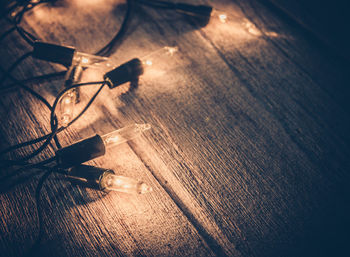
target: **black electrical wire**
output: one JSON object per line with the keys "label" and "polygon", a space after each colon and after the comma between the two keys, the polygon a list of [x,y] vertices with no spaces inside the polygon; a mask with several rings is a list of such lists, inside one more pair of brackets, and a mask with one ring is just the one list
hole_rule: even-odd
{"label": "black electrical wire", "polygon": [[[21,88],[25,90],[31,94],[36,98],[46,105],[49,110],[52,111],[52,107],[45,98],[30,88],[17,81],[17,83]],[[26,164],[22,162],[25,160],[1,160],[1,165],[3,168],[6,167],[17,165],[21,165]],[[0,156],[8,152],[15,150],[16,148],[12,146],[0,152]],[[17,80],[11,76],[10,78],[15,81]],[[57,117],[54,117],[54,119],[57,123]]]}
{"label": "black electrical wire", "polygon": [[42,161],[41,161],[37,163],[33,163],[23,162],[24,165],[20,168],[14,171],[7,175],[0,178],[0,181],[3,182],[14,177],[19,175],[20,172],[25,170],[32,169],[38,169],[45,170],[49,168],[51,168],[46,166],[46,165],[56,161],[56,157],[55,156]]}
{"label": "black electrical wire", "polygon": [[[127,9],[121,27],[117,33],[108,43],[95,53],[96,55],[105,56],[110,56],[112,52],[118,48],[121,44],[127,31],[129,25],[131,20],[134,2],[134,0],[127,0]],[[46,1],[42,1],[34,5],[29,8],[24,8],[21,12],[17,13],[13,20],[9,20],[14,24],[14,28],[7,31],[0,37],[0,41],[15,29],[20,35],[28,44],[33,45],[37,38],[32,34],[20,27],[19,24],[25,12]]]}
{"label": "black electrical wire", "polygon": [[[65,75],[67,71],[62,71],[58,72],[54,72],[42,75],[34,76],[30,77],[20,80],[17,81],[22,84],[33,83],[38,83],[42,81],[50,80],[50,79],[54,80],[61,77]],[[18,85],[18,83],[11,83],[11,84],[4,86],[0,87],[0,92],[3,93],[9,92],[16,89]]]}
{"label": "black electrical wire", "polygon": [[19,34],[30,44],[33,44],[37,38],[32,34],[25,30],[21,27],[19,25],[21,22],[25,13],[30,10],[32,9],[40,3],[36,3],[38,4],[31,4],[31,7],[26,6],[23,10],[16,15],[13,20],[14,20],[14,25]]}
{"label": "black electrical wire", "polygon": [[32,35],[32,34],[25,30],[21,27],[19,25],[15,25],[15,28],[19,34],[29,45],[33,46],[36,40],[37,40],[35,36]]}
{"label": "black electrical wire", "polygon": [[[93,84],[102,84],[98,90],[96,92],[91,98],[87,104],[81,112],[65,126],[64,126],[57,130],[56,134],[64,130],[74,123],[76,121],[86,112],[93,102],[98,95],[104,87],[106,84],[105,80],[102,82],[96,82]],[[55,101],[52,107],[51,115],[50,116],[50,123],[52,132],[50,133],[53,133],[53,129],[55,128],[57,121],[55,118],[56,117],[55,110],[60,99],[66,92],[72,89],[82,86],[89,85],[88,83],[82,83],[80,84],[74,85],[70,87],[68,87],[61,91],[61,93],[57,96]],[[94,82],[89,82],[92,83]]]}
{"label": "black electrical wire", "polygon": [[21,176],[17,178],[12,178],[15,177],[15,176],[11,174],[12,176],[3,181],[1,179],[0,182],[0,194],[3,193],[5,193],[11,190],[19,185],[24,183],[43,172],[51,169],[51,167],[42,167],[40,168],[39,168],[27,170],[25,174],[21,174]]}
{"label": "black electrical wire", "polygon": [[109,56],[116,49],[120,46],[123,40],[128,28],[131,21],[132,14],[134,5],[134,0],[127,0],[127,9],[121,26],[119,30],[115,36],[110,40],[111,41],[95,53],[95,55],[105,56]]}
{"label": "black electrical wire", "polygon": [[26,59],[33,54],[30,52],[28,52],[20,57],[5,71],[3,75],[0,79],[0,87],[1,87],[8,77],[16,67],[20,64]]}
{"label": "black electrical wire", "polygon": [[[40,101],[51,111],[52,107],[48,102],[47,100],[34,90],[30,88],[25,85],[20,81],[16,79],[10,74],[8,74],[8,77],[18,85],[19,87],[28,92]],[[5,72],[3,68],[0,65],[0,70],[3,72]]]}
{"label": "black electrical wire", "polygon": [[10,34],[17,29],[15,27],[11,27],[11,28],[4,32],[0,37],[0,42],[3,40]]}
{"label": "black electrical wire", "polygon": [[33,256],[36,248],[38,247],[42,239],[43,233],[43,221],[41,208],[40,201],[40,197],[42,188],[45,182],[54,171],[55,170],[49,170],[43,174],[39,180],[39,181],[36,188],[35,193],[36,210],[38,218],[38,233],[37,237],[35,241],[31,247],[25,255],[26,256]]}
{"label": "black electrical wire", "polygon": [[13,29],[17,31],[19,34],[28,44],[33,45],[36,39],[36,37],[32,34],[27,31],[21,27],[19,25],[25,13],[30,10],[42,2],[38,2],[40,3],[30,4],[30,7],[26,6],[21,8],[23,9],[15,15],[11,20],[11,18],[7,18],[8,22],[14,26]]}

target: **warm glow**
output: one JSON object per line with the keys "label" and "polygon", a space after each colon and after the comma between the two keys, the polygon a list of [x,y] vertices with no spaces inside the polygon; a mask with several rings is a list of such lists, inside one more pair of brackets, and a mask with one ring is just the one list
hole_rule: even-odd
{"label": "warm glow", "polygon": [[70,122],[73,117],[75,104],[76,96],[76,92],[75,90],[71,90],[64,94],[60,101],[59,105],[60,109],[61,122],[63,126],[66,126]]}
{"label": "warm glow", "polygon": [[116,135],[117,136],[111,137],[107,137],[105,140],[105,144],[108,144],[117,143],[122,140],[121,138]]}
{"label": "warm glow", "polygon": [[147,79],[153,79],[158,78],[166,74],[167,70],[175,68],[178,65],[175,59],[176,59],[177,54],[179,51],[179,49],[176,45],[175,47],[171,46],[165,46],[140,58],[144,68],[144,72],[143,77]]}
{"label": "warm glow", "polygon": [[152,61],[150,60],[146,60],[145,63],[146,65],[151,66],[152,65]]}
{"label": "warm glow", "polygon": [[89,61],[89,59],[85,57],[84,56],[81,60],[82,65],[83,64],[87,64]]}
{"label": "warm glow", "polygon": [[214,9],[213,8],[211,15],[211,20],[218,20],[222,23],[226,23],[227,21],[228,16],[227,16],[226,12],[220,10]]}
{"label": "warm glow", "polygon": [[227,15],[225,14],[221,14],[220,13],[219,18],[222,23],[226,23],[227,19]]}
{"label": "warm glow", "polygon": [[165,48],[168,52],[170,56],[174,56],[172,55],[178,51],[178,47],[165,47]]}
{"label": "warm glow", "polygon": [[251,22],[249,20],[245,19],[242,23],[242,26],[251,34],[255,36],[261,36],[262,34],[260,30]]}
{"label": "warm glow", "polygon": [[110,62],[110,58],[106,57],[98,56],[81,52],[75,52],[73,59],[73,65],[79,65],[83,67],[93,67],[98,68],[109,67],[111,66]]}
{"label": "warm glow", "polygon": [[64,100],[61,101],[64,101],[64,104],[70,104],[72,101],[70,97],[65,97]]}

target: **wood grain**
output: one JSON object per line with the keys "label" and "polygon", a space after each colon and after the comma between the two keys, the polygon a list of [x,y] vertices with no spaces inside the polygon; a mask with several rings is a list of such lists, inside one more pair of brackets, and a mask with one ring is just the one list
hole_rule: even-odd
{"label": "wood grain", "polygon": [[[131,197],[121,194],[102,195],[98,192],[76,187],[56,176],[51,177],[45,187],[43,198],[45,238],[39,250],[40,255],[81,256],[140,255],[180,256],[214,255],[245,256],[327,256],[341,254],[349,240],[344,236],[349,224],[347,216],[349,165],[349,117],[347,97],[343,84],[348,84],[347,69],[336,61],[332,60],[297,28],[289,25],[260,3],[252,1],[215,1],[215,7],[229,13],[229,18],[226,24],[213,20],[204,28],[200,28],[191,20],[184,20],[181,15],[138,7],[128,35],[122,46],[111,58],[118,64],[135,56],[141,57],[166,45],[177,45],[180,52],[171,59],[162,59],[135,84],[122,86],[113,90],[104,89],[90,110],[75,124],[59,136],[65,145],[95,133],[105,133],[133,122],[149,122],[154,126],[150,132],[128,144],[111,150],[103,157],[92,162],[102,167],[113,168],[119,173],[142,179],[154,187],[154,192],[148,195]],[[43,6],[26,15],[26,26],[43,40],[75,46],[80,50],[92,53],[110,39],[120,23],[124,8],[119,1],[106,0],[98,5],[92,0],[82,8],[83,1],[65,1],[55,6]],[[15,256],[26,251],[35,238],[36,224],[33,196],[35,182],[30,182],[1,195],[0,253],[6,256]],[[1,98],[1,133],[4,137],[1,148],[48,132],[48,112],[31,97],[24,93],[15,92]],[[6,67],[22,53],[29,49],[15,34],[3,41],[10,46],[0,49]],[[29,59],[16,73],[20,78],[63,68]],[[63,82],[57,81],[48,84],[32,85],[52,102]],[[83,81],[101,79],[104,72],[88,70],[84,73]],[[83,103],[98,88],[89,87],[83,90]],[[43,156],[52,155],[54,148],[50,147]]]}

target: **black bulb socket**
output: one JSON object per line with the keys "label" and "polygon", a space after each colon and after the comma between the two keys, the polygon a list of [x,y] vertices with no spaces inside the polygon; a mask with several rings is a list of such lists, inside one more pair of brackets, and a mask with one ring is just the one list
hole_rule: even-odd
{"label": "black bulb socket", "polygon": [[105,145],[102,139],[99,135],[95,135],[95,136],[79,141],[73,144],[66,147],[60,149],[56,151],[56,156],[58,164],[60,168],[65,169],[79,165],[85,162],[104,155],[106,150]]}
{"label": "black bulb socket", "polygon": [[106,189],[102,179],[107,175],[110,174],[115,174],[115,172],[114,171],[110,169],[106,169],[88,165],[79,165],[68,169],[67,173],[67,177],[72,183],[77,184],[84,187],[91,188],[97,190],[107,192],[110,191]]}
{"label": "black bulb socket", "polygon": [[106,73],[104,76],[104,79],[109,87],[111,89],[116,87],[127,82],[133,81],[137,79],[140,75],[142,75],[144,71],[142,63],[140,59],[136,58],[133,59]]}
{"label": "black bulb socket", "polygon": [[73,60],[74,54],[76,50],[74,47],[63,46],[49,43],[45,42],[37,41],[34,44],[33,49],[32,56],[37,59],[44,60],[50,62],[61,64],[67,67],[68,67],[72,64]]}

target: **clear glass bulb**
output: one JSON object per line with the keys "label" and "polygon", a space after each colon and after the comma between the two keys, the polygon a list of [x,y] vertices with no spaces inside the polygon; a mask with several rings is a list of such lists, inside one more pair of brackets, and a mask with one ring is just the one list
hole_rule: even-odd
{"label": "clear glass bulb", "polygon": [[120,129],[104,135],[102,136],[101,137],[104,143],[106,148],[108,147],[112,147],[126,142],[135,138],[139,136],[143,133],[151,128],[150,124],[144,123],[146,124],[134,124]]}
{"label": "clear glass bulb", "polygon": [[134,179],[128,177],[120,176],[115,175],[111,173],[109,173],[104,176],[101,179],[100,183],[102,188],[108,190],[134,194],[144,194],[153,191],[151,187],[145,183],[144,182],[140,182]]}
{"label": "clear glass bulb", "polygon": [[72,63],[74,64],[72,65],[77,65],[77,64],[83,67],[103,68],[110,68],[116,65],[112,62],[110,58],[84,53],[76,51],[74,54]]}
{"label": "clear glass bulb", "polygon": [[[63,126],[67,126],[70,121],[72,120],[76,103],[80,102],[79,101],[79,88],[75,88],[66,92],[62,97],[59,104],[60,108],[61,118],[61,122]],[[67,87],[79,82],[80,82],[83,70],[83,67],[78,64],[74,65],[72,65],[69,69],[66,74],[65,81],[65,86]]]}
{"label": "clear glass bulb", "polygon": [[71,89],[73,90],[69,90],[66,94],[64,94],[60,101],[60,105],[59,103],[60,108],[61,118],[60,116],[62,126],[67,126],[70,121],[72,120],[74,112],[76,98],[77,94],[75,90]]}
{"label": "clear glass bulb", "polygon": [[163,69],[164,68],[168,65],[162,65],[164,64],[168,64],[169,56],[170,58],[172,57],[179,51],[178,47],[165,46],[165,47],[159,49],[155,51],[140,58],[141,61],[145,70],[146,71],[152,67],[155,67],[161,65]]}

